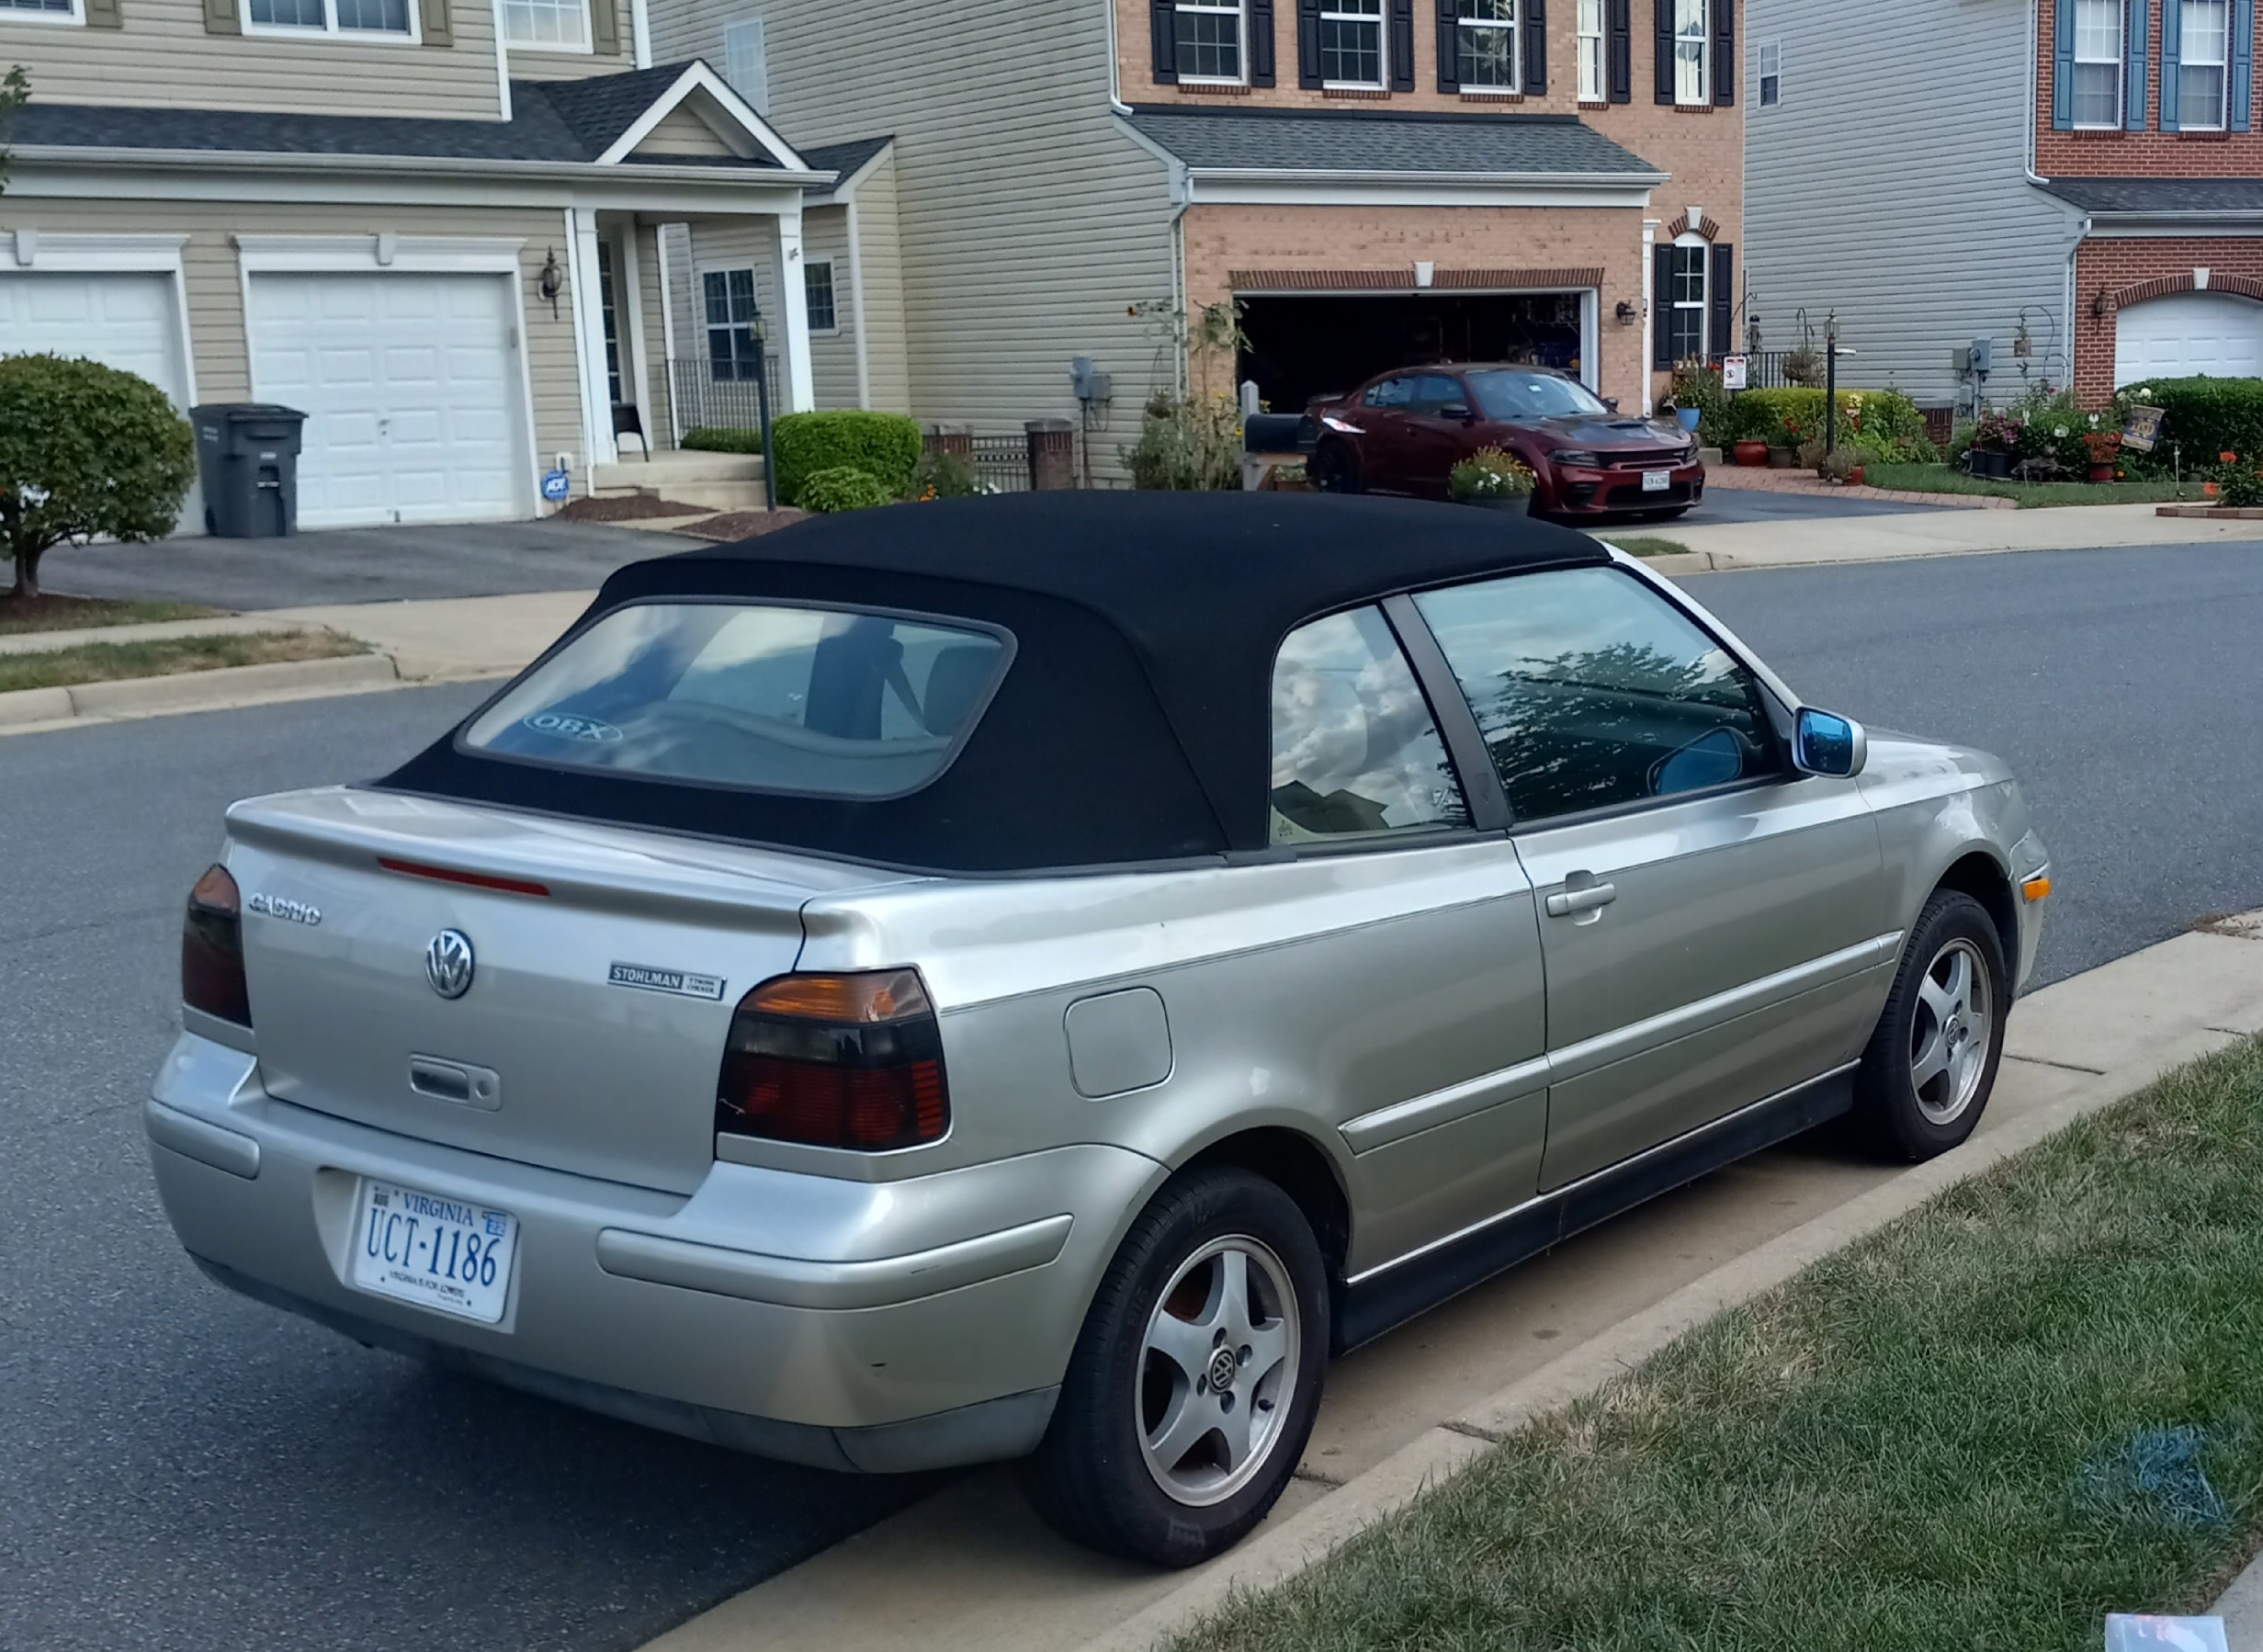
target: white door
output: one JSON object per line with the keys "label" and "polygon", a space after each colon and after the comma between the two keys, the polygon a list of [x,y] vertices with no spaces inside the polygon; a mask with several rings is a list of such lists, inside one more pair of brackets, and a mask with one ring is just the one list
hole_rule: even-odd
{"label": "white door", "polygon": [[300,523],[306,527],[512,518],[533,514],[522,378],[516,367],[515,283],[503,276],[381,272],[367,274],[255,274],[250,279],[252,377],[255,399],[301,408],[308,415],[299,468]]}
{"label": "white door", "polygon": [[2263,377],[2263,303],[2226,294],[2194,292],[2149,300],[2122,310],[2118,315],[2116,385],[2121,388],[2151,379],[2206,375],[2213,377]]}
{"label": "white door", "polygon": [[29,272],[0,272],[0,356],[40,353],[87,357],[110,367],[133,372],[157,385],[185,412],[188,402],[187,364],[173,275],[157,273]]}

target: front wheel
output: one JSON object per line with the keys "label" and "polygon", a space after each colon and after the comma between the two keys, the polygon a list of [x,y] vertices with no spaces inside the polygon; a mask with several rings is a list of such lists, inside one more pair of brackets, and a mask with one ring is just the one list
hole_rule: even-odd
{"label": "front wheel", "polygon": [[1318,447],[1309,461],[1308,471],[1313,488],[1323,492],[1352,494],[1363,492],[1356,458],[1343,443],[1330,440]]}
{"label": "front wheel", "polygon": [[1279,1187],[1246,1171],[1223,1167],[1194,1171],[1169,1186],[1139,1217],[1119,1249],[1089,1310],[1047,1433],[1022,1476],[1034,1502],[1055,1527],[1085,1545],[1172,1567],[1194,1565],[1229,1548],[1260,1522],[1281,1495],[1304,1451],[1317,1412],[1329,1340],[1326,1266],[1304,1215]]}
{"label": "front wheel", "polygon": [[1912,1162],[1928,1159],[1962,1143],[1974,1129],[1988,1100],[2000,1060],[2010,994],[2001,940],[1986,910],[1968,894],[1943,888],[1931,896],[1914,926],[1897,977],[1856,1076],[1856,1120],[1868,1143],[1884,1155]]}

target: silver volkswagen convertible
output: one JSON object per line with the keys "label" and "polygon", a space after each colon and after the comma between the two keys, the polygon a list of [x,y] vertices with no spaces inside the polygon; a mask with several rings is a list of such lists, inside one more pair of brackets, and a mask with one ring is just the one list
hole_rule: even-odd
{"label": "silver volkswagen convertible", "polygon": [[383,779],[238,802],[222,855],[190,894],[182,945],[183,1027],[145,1109],[157,1187],[183,1246],[221,1284],[360,1340],[721,1445],[836,1469],[888,1473],[1023,1456],[1031,1495],[1075,1539],[1169,1566],[1200,1561],[1245,1534],[1277,1499],[1307,1442],[1329,1359],[1637,1202],[1842,1115],[1880,1152],[1917,1160],[1961,1143],[1988,1102],[2011,1000],[2033,962],[2050,867],[2005,765],[1974,751],[1865,730],[1801,700],[1695,603],[1624,555],[1572,531],[1463,507],[1298,495],[1066,493],[888,507],[625,568],[558,645],[437,742]]}

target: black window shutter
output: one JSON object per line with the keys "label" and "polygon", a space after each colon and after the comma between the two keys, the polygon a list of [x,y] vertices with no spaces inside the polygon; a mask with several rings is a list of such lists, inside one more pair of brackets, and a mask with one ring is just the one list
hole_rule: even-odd
{"label": "black window shutter", "polygon": [[1414,0],[1391,0],[1389,26],[1389,83],[1393,90],[1412,91],[1416,85],[1414,63]]}
{"label": "black window shutter", "polygon": [[1712,52],[1712,101],[1715,107],[1731,107],[1735,104],[1738,62],[1735,23],[1736,8],[1735,0],[1712,0],[1714,32]]}
{"label": "black window shutter", "polygon": [[1720,243],[1711,249],[1710,299],[1711,314],[1707,353],[1714,358],[1736,351],[1737,345],[1733,333],[1736,307],[1734,247]]}
{"label": "black window shutter", "polygon": [[1299,86],[1307,89],[1318,89],[1323,85],[1319,45],[1320,0],[1297,0],[1297,18]]}
{"label": "black window shutter", "polygon": [[1274,21],[1273,0],[1247,0],[1247,25],[1249,32],[1249,80],[1254,87],[1270,87],[1275,85]]}
{"label": "black window shutter", "polygon": [[1175,84],[1177,80],[1175,48],[1175,10],[1171,0],[1150,0],[1151,70],[1154,80],[1160,84]]}
{"label": "black window shutter", "polygon": [[1436,0],[1437,29],[1437,85],[1440,92],[1455,92],[1459,90],[1458,69],[1457,0]]}
{"label": "black window shutter", "polygon": [[1673,312],[1672,297],[1673,259],[1674,249],[1669,244],[1654,247],[1652,312],[1653,354],[1654,367],[1661,370],[1670,370],[1674,365],[1671,320]]}
{"label": "black window shutter", "polygon": [[1674,49],[1675,45],[1674,0],[1654,0],[1656,11],[1655,23],[1655,101],[1661,105],[1672,105],[1676,100]]}
{"label": "black window shutter", "polygon": [[1544,95],[1547,89],[1547,67],[1545,0],[1525,0],[1522,22],[1523,72],[1522,90],[1529,95]]}
{"label": "black window shutter", "polygon": [[1607,97],[1612,103],[1626,104],[1631,102],[1631,0],[1607,0],[1608,8],[1607,77]]}

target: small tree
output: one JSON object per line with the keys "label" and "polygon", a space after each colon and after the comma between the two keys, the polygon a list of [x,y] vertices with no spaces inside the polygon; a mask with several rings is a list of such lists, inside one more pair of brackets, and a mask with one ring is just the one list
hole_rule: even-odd
{"label": "small tree", "polygon": [[21,65],[16,65],[0,77],[0,190],[5,188],[10,157],[7,141],[15,117],[29,99],[28,77]]}
{"label": "small tree", "polygon": [[56,545],[104,536],[129,541],[161,537],[172,531],[197,469],[193,432],[158,387],[132,374],[84,359],[34,355],[0,358],[0,541],[15,566],[15,597],[36,599],[40,559]]}

